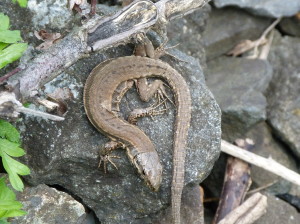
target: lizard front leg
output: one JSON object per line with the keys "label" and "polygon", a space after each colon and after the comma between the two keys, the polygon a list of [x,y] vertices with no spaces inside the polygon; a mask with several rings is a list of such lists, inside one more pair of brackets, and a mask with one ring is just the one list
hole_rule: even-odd
{"label": "lizard front leg", "polygon": [[108,162],[112,164],[116,169],[118,169],[116,165],[113,161],[112,158],[116,158],[120,159],[120,157],[118,156],[110,155],[112,151],[118,148],[122,148],[125,149],[125,147],[123,143],[111,140],[105,144],[103,149],[99,150],[99,154],[100,158],[98,166],[99,169],[103,161],[104,170],[104,173],[107,173],[107,164]]}

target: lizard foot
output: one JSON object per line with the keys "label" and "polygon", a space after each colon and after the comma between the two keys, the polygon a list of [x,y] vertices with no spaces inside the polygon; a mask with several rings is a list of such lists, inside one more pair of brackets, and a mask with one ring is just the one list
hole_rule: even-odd
{"label": "lizard foot", "polygon": [[113,163],[112,158],[116,158],[120,159],[120,157],[118,156],[109,155],[105,154],[107,155],[100,155],[100,160],[98,166],[99,169],[102,163],[103,160],[104,168],[104,173],[107,173],[107,163],[110,162],[118,171],[118,168],[114,162]]}
{"label": "lizard foot", "polygon": [[109,154],[115,149],[120,148],[124,148],[123,144],[115,141],[111,141],[107,143],[106,143],[103,149],[99,151],[100,159],[98,166],[98,168],[100,168],[103,161],[104,169],[104,173],[107,173],[107,165],[108,161],[110,163],[118,170],[117,166],[116,165],[113,161],[112,158],[116,158],[120,159],[120,157],[119,156],[111,155]]}
{"label": "lizard foot", "polygon": [[[141,117],[143,117],[150,116],[153,120],[153,116],[164,114],[168,109],[165,104],[166,99],[164,99],[164,100],[160,102],[156,105],[155,106],[153,105],[149,107],[145,108],[134,109],[129,115],[128,118],[128,122],[135,125],[137,124],[137,119]],[[163,103],[165,106],[165,108],[160,110],[157,110],[158,107],[162,105]]]}

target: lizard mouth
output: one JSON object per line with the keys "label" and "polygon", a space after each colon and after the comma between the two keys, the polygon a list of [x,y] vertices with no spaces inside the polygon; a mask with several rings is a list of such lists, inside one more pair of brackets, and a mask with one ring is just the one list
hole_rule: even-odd
{"label": "lizard mouth", "polygon": [[139,173],[149,187],[154,191],[158,191],[159,188],[162,180],[162,167],[159,160],[158,156],[156,152],[146,152],[137,155],[134,157],[133,162]]}

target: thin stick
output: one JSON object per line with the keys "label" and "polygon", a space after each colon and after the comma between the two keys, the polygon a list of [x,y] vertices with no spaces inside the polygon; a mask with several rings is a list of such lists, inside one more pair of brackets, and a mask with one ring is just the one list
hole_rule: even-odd
{"label": "thin stick", "polygon": [[273,185],[279,181],[274,181],[272,182],[267,184],[252,190],[247,192],[247,195],[251,194],[256,193],[269,187]]}
{"label": "thin stick", "polygon": [[249,224],[253,223],[257,220],[265,213],[266,213],[267,203],[267,197],[259,193],[256,193],[249,198],[241,205],[231,212],[223,219],[217,224]]}
{"label": "thin stick", "polygon": [[14,69],[8,73],[1,77],[0,78],[0,84],[6,80],[10,77],[22,70],[22,69],[18,67]]}
{"label": "thin stick", "polygon": [[35,110],[28,108],[27,108],[20,106],[22,107],[17,107],[16,110],[17,112],[21,112],[29,115],[36,116],[40,117],[44,119],[48,119],[56,121],[63,121],[64,119],[64,117],[62,117],[54,115],[40,111]]}
{"label": "thin stick", "polygon": [[255,154],[242,149],[236,146],[231,144],[224,140],[222,140],[221,143],[221,151],[238,158],[269,171],[291,182],[300,186],[300,175],[297,173],[287,168],[270,158],[266,158],[259,156]]}
{"label": "thin stick", "polygon": [[[227,160],[226,170],[223,185],[217,210],[212,224],[216,224],[232,211],[240,205],[241,205],[248,190],[252,182],[250,175],[250,165],[244,161],[234,157],[229,156]],[[252,149],[254,145],[253,141],[249,141],[241,139],[237,139],[235,142],[238,146],[242,148],[246,151],[248,151]]]}

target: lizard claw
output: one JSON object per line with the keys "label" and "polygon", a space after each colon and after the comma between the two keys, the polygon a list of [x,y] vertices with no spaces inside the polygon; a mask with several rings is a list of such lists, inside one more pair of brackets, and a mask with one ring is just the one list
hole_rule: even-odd
{"label": "lizard claw", "polygon": [[103,160],[104,168],[104,173],[107,173],[107,163],[110,162],[118,171],[118,168],[114,162],[113,163],[112,158],[116,158],[120,159],[120,157],[119,156],[115,156],[106,154],[104,155],[100,155],[100,160],[98,166],[98,168],[100,168]]}
{"label": "lizard claw", "polygon": [[122,148],[124,147],[122,143],[114,141],[109,141],[111,142],[106,143],[104,147],[104,148],[99,151],[100,159],[98,166],[99,169],[103,161],[104,169],[104,173],[107,173],[107,165],[108,161],[110,163],[118,170],[117,166],[116,165],[113,161],[112,158],[116,158],[120,159],[120,157],[119,156],[111,155],[110,154],[112,151],[113,150],[117,148]]}

